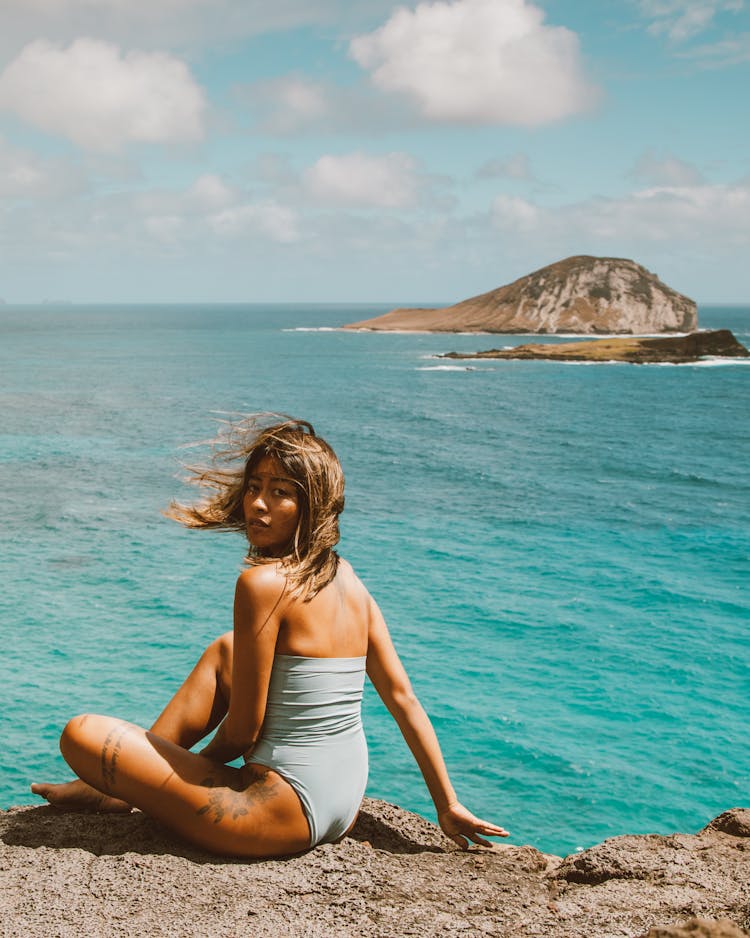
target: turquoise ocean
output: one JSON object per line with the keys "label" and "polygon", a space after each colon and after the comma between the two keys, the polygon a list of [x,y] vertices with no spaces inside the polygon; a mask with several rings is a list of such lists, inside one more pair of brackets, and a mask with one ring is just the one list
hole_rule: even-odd
{"label": "turquoise ocean", "polygon": [[[750,658],[748,578],[750,567],[750,366],[741,360],[670,366],[503,361],[447,364],[432,355],[528,342],[528,337],[349,333],[335,327],[385,311],[383,306],[223,305],[0,307],[0,476],[3,509],[0,530],[0,728],[0,807],[33,802],[28,782],[70,777],[56,747],[66,718],[84,710],[115,714],[145,725],[152,721],[207,642],[230,627],[233,584],[244,557],[238,535],[187,531],[159,515],[172,496],[184,496],[179,465],[201,453],[181,446],[213,436],[217,419],[241,412],[272,410],[307,418],[337,448],[348,479],[341,548],[380,603],[418,694],[433,717],[459,797],[475,812],[507,826],[513,841],[564,854],[619,833],[695,831],[723,809],[750,802]],[[416,765],[370,685],[364,711],[371,758],[369,793],[435,817]],[[750,342],[750,307],[700,308],[701,327],[729,327],[745,345]]]}

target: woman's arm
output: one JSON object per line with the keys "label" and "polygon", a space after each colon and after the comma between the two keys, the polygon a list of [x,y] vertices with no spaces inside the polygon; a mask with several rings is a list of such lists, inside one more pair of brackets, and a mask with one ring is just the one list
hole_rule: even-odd
{"label": "woman's arm", "polygon": [[396,651],[382,615],[375,602],[371,599],[370,620],[368,637],[367,673],[381,698],[395,720],[421,771],[435,806],[441,827],[448,837],[464,849],[469,845],[467,839],[487,846],[491,845],[480,835],[497,836],[508,836],[503,828],[477,818],[461,805],[452,786],[435,732],[430,720],[413,691],[409,679]]}
{"label": "woman's arm", "polygon": [[246,569],[238,578],[235,592],[232,685],[228,712],[211,741],[200,753],[206,756],[225,763],[234,760],[252,748],[258,740],[264,719],[268,689],[281,619],[282,598],[284,594],[285,578],[269,564]]}

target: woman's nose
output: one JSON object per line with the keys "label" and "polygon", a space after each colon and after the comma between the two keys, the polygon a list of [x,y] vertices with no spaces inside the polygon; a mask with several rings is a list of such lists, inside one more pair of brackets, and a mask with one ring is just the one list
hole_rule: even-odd
{"label": "woman's nose", "polygon": [[248,495],[249,505],[252,510],[259,511],[267,511],[267,505],[263,495],[259,492]]}

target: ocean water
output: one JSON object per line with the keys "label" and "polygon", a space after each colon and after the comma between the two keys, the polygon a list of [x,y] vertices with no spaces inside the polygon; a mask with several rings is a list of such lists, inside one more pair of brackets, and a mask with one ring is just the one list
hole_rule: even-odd
{"label": "ocean water", "polygon": [[[185,531],[159,514],[170,498],[183,495],[179,463],[196,455],[181,445],[213,436],[216,419],[231,413],[272,410],[308,418],[337,449],[348,479],[341,548],[379,601],[419,696],[434,720],[458,795],[475,812],[507,826],[514,841],[563,854],[619,833],[695,831],[723,809],[750,802],[748,579],[750,568],[750,367],[742,360],[679,366],[584,365],[520,361],[445,364],[432,355],[526,342],[525,337],[347,334],[334,327],[384,311],[384,306],[206,306],[0,307],[0,474],[3,514],[0,530],[0,714],[4,755],[0,765],[0,807],[32,802],[28,782],[69,777],[56,743],[67,717],[85,710],[112,713],[145,725],[152,721],[210,638],[230,627],[233,584],[244,552],[237,535]],[[385,708],[368,686],[364,713],[371,754],[370,794],[434,817],[421,777]],[[741,342],[750,343],[750,307],[701,308],[702,327],[731,327]]]}

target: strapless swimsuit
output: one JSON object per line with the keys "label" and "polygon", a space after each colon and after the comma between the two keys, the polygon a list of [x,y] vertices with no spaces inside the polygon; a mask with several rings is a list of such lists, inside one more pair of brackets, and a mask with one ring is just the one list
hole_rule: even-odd
{"label": "strapless swimsuit", "polygon": [[312,658],[276,654],[274,659],[261,738],[252,750],[245,754],[245,761],[264,765],[274,770],[292,786],[299,798],[309,824],[311,845],[334,841],[343,835],[355,819],[366,787],[368,771],[368,753],[361,720],[361,704],[365,673],[366,658]]}

